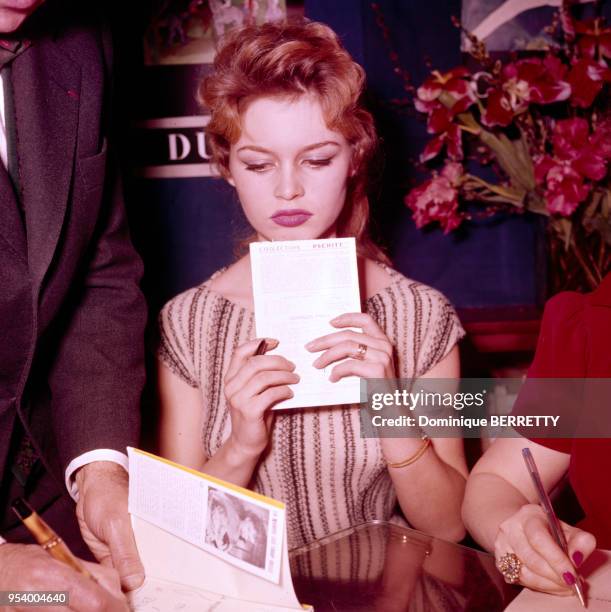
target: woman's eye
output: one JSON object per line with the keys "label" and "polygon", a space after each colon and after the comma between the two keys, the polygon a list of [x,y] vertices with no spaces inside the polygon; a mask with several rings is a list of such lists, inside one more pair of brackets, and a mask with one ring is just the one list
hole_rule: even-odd
{"label": "woman's eye", "polygon": [[248,164],[247,162],[246,166],[246,170],[253,172],[263,172],[271,167],[271,164],[266,162],[267,163]]}
{"label": "woman's eye", "polygon": [[330,165],[332,158],[324,158],[322,159],[309,159],[305,160],[305,163],[310,166],[315,168],[322,167]]}

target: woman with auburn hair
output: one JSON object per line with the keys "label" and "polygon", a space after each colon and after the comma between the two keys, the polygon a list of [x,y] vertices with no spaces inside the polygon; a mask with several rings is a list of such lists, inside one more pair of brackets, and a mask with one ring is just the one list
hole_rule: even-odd
{"label": "woman with auburn hair", "polygon": [[[207,129],[214,161],[225,179],[234,187],[258,241],[356,237],[364,312],[343,314],[331,323],[338,331],[308,343],[316,368],[332,366],[330,381],[352,376],[383,378],[425,376],[448,378],[459,376],[457,341],[464,333],[452,307],[439,292],[402,276],[387,265],[387,259],[368,236],[367,176],[377,140],[372,118],[361,103],[365,72],[351,58],[330,28],[317,22],[248,26],[229,35],[218,52],[213,73],[202,82],[199,98],[212,114]],[[300,380],[293,364],[281,356],[279,342],[267,339],[267,349],[278,349],[278,354],[255,355],[260,339],[254,338],[254,315],[249,255],[214,274],[208,281],[173,298],[160,314],[161,342],[159,351],[160,443],[163,456],[286,502],[289,547],[295,547],[367,520],[392,518],[399,508],[411,526],[443,538],[458,541],[465,535],[460,510],[467,472],[461,439],[361,439],[358,404],[271,412],[273,405],[292,396],[291,386]]]}

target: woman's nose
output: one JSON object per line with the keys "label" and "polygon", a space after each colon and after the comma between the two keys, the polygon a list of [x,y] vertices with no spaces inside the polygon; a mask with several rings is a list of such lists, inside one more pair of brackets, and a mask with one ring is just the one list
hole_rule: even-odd
{"label": "woman's nose", "polygon": [[285,168],[280,171],[274,195],[279,198],[285,200],[292,200],[301,196],[304,195],[304,191],[303,186],[296,169],[292,168]]}

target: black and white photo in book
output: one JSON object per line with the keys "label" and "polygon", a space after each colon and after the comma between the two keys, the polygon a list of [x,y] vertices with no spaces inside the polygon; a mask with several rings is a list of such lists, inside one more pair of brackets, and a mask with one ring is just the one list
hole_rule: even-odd
{"label": "black and white photo in book", "polygon": [[268,540],[269,510],[220,490],[210,486],[208,490],[207,513],[205,542],[210,545],[248,564],[264,569],[266,564]]}

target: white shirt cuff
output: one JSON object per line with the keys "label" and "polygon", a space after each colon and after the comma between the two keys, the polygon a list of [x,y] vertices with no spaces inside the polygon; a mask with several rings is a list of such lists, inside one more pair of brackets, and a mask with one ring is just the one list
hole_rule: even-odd
{"label": "white shirt cuff", "polygon": [[6,541],[1,535],[0,538],[0,545],[4,544],[5,542],[6,544]]}
{"label": "white shirt cuff", "polygon": [[97,461],[108,461],[116,463],[124,468],[128,473],[128,458],[126,454],[112,449],[96,449],[91,451],[86,452],[72,460],[66,469],[65,476],[65,482],[67,490],[76,503],[78,500],[78,488],[73,475],[79,468],[87,464]]}

